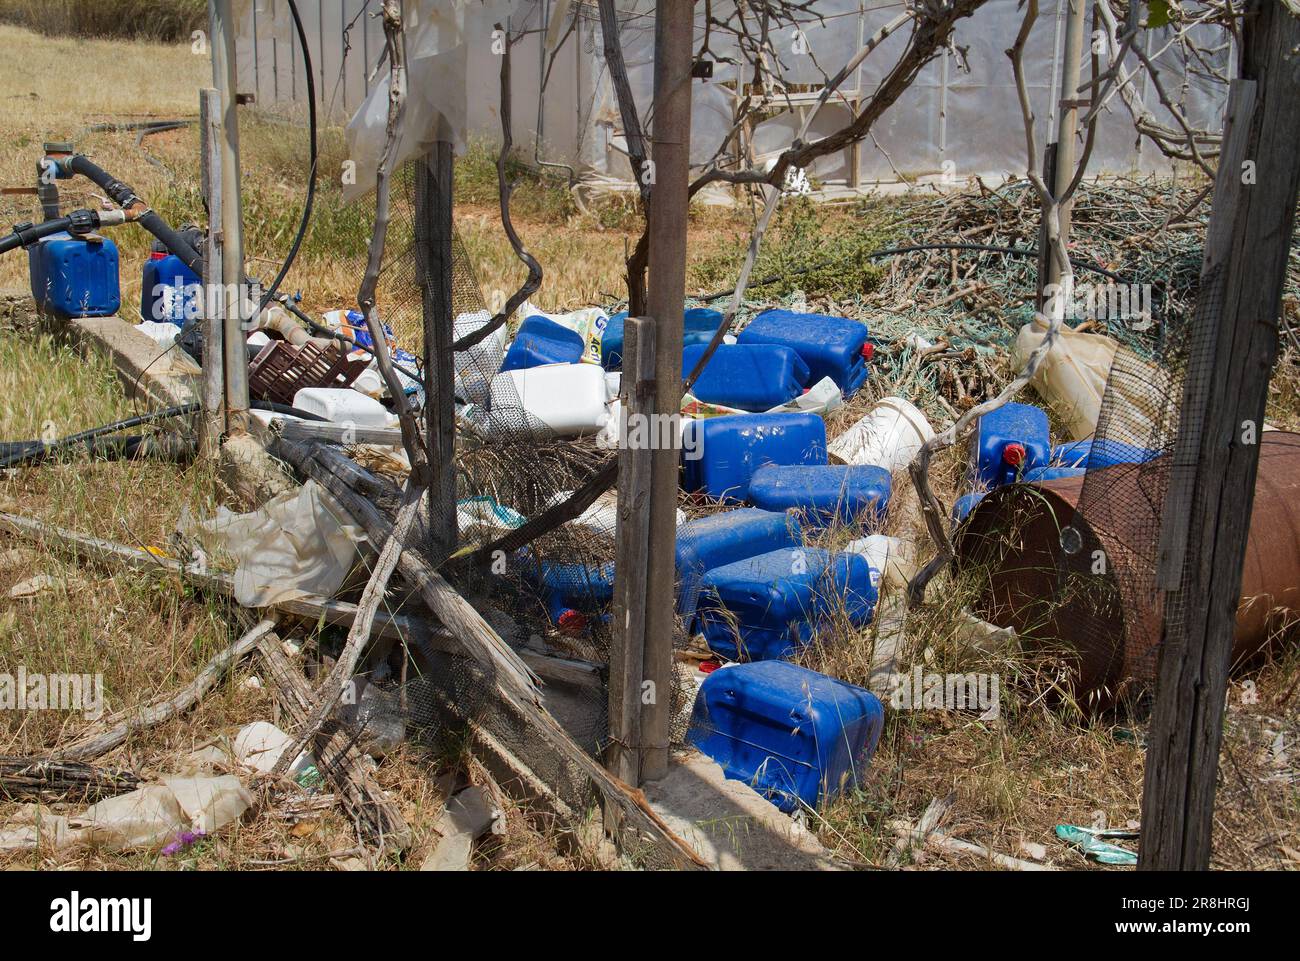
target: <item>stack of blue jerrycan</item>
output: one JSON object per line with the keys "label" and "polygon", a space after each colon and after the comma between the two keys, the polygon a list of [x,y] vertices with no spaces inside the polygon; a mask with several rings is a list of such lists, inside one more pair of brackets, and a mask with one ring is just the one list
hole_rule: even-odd
{"label": "stack of blue jerrycan", "polygon": [[798,353],[808,367],[811,384],[829,376],[840,389],[845,399],[850,398],[866,381],[868,374],[867,358],[871,355],[866,324],[846,318],[780,309],[772,309],[760,313],[737,335],[737,343],[743,345],[776,344],[790,347]]}

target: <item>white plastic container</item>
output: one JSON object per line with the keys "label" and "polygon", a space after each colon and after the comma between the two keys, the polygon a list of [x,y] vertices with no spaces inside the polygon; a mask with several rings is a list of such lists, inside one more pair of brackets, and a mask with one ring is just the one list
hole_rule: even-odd
{"label": "white plastic container", "polygon": [[854,540],[845,546],[844,551],[861,555],[866,558],[871,568],[881,573],[882,584],[890,588],[903,589],[917,572],[916,550],[914,545],[895,537],[877,534]]}
{"label": "white plastic container", "polygon": [[349,423],[357,427],[368,428],[387,428],[394,419],[380,402],[351,388],[303,388],[295,394],[293,406],[307,412],[315,414],[335,423],[345,424]]}
{"label": "white plastic container", "polygon": [[171,348],[175,343],[181,328],[175,324],[167,322],[143,321],[136,325],[136,330],[150,338],[163,348]]}
{"label": "white plastic container", "polygon": [[372,366],[362,371],[352,383],[351,389],[359,392],[377,400],[382,397],[386,386],[382,375],[378,369]]}
{"label": "white plastic container", "polygon": [[832,463],[855,465],[871,465],[883,467],[892,473],[908,465],[924,443],[934,436],[934,431],[926,418],[917,408],[904,398],[891,396],[884,398],[864,417],[828,445],[828,457]]}
{"label": "white plastic container", "polygon": [[498,373],[491,381],[490,396],[493,419],[501,416],[503,428],[517,428],[523,425],[509,422],[511,410],[520,408],[559,438],[598,432],[607,420],[605,371],[594,364],[554,364]]}

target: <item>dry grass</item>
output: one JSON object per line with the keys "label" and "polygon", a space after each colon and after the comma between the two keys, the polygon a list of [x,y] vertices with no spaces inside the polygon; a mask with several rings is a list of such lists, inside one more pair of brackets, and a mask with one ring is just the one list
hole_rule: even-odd
{"label": "dry grass", "polygon": [[[969,587],[945,578],[931,587],[932,607],[909,622],[913,659],[931,670],[995,672],[1003,679],[1002,714],[997,723],[950,711],[892,712],[864,787],[830,804],[816,823],[824,843],[850,860],[880,864],[894,845],[885,821],[917,818],[933,797],[957,796],[946,830],[1016,856],[1021,840],[1045,844],[1055,864],[1085,866],[1050,835],[1055,823],[1122,825],[1140,816],[1142,717],[1115,714],[1090,721],[1040,695],[1048,682],[1040,664],[1016,651],[981,653],[964,646],[957,628]],[[240,632],[239,611],[175,582],[107,572],[7,541],[0,549],[0,664],[104,674],[110,710],[141,705],[189,680],[209,656]],[[71,138],[94,120],[191,117],[210,68],[184,44],[163,45],[49,38],[0,25],[0,43],[25,69],[0,76],[0,184],[29,185],[42,140]],[[1221,785],[1215,863],[1226,866],[1295,866],[1299,817],[1293,770],[1272,751],[1278,734],[1295,739],[1300,658],[1295,655],[1250,674],[1260,698],[1247,705],[1240,680],[1232,688]],[[183,507],[205,515],[214,509],[212,479],[203,468],[150,463],[87,463],[79,458],[0,479],[0,506],[116,540],[166,546]],[[556,184],[524,174],[514,204],[519,232],[548,271],[536,301],[546,309],[609,303],[622,294],[625,250],[640,231],[637,215],[617,206],[582,213]],[[0,439],[36,438],[47,426],[64,435],[135,411],[106,362],[77,357],[54,341],[0,332]],[[90,854],[63,860],[30,854],[8,860],[23,867],[322,869],[354,843],[347,825],[333,812],[302,828],[265,816],[197,846],[183,859]],[[307,151],[302,130],[248,112],[242,125],[250,255],[255,269],[269,275],[297,223]],[[139,149],[132,134],[94,134],[78,144],[176,221],[197,215],[197,134],[192,128],[147,139]],[[311,236],[286,286],[303,290],[306,308],[319,311],[353,302],[369,218],[342,204],[336,184],[325,178]],[[243,685],[258,666],[250,661],[187,717],[132,739],[113,759],[151,777],[223,730],[276,715],[268,692]],[[491,157],[476,146],[458,167],[458,226],[489,304],[501,299],[524,275],[498,224]],[[408,745],[379,765],[378,777],[398,798],[417,839],[406,866],[417,865],[436,840],[431,827],[451,784],[482,779],[466,761]],[[697,210],[690,233],[691,284],[704,289],[724,286],[748,232],[744,212]],[[556,855],[553,837],[507,803],[508,834],[483,847],[475,867],[560,869],[593,866],[582,855]],[[81,717],[42,713],[0,719],[0,753],[37,753],[87,727]],[[805,655],[807,663],[856,683],[865,681],[875,633],[840,627]],[[1269,420],[1282,427],[1300,428],[1300,368],[1293,353],[1280,365],[1270,399]],[[139,266],[149,241],[140,231],[119,231],[125,313],[138,301]],[[887,532],[923,544],[925,536],[904,475],[898,476]],[[903,384],[878,376],[827,424],[833,436]],[[936,459],[934,482],[946,504],[962,491],[963,456],[954,450]],[[39,573],[52,575],[59,587],[28,601],[8,600],[8,586]],[[0,288],[26,286],[26,264],[20,255],[0,259]],[[345,149],[338,129],[322,135],[322,171],[336,170]],[[978,860],[924,852],[912,856],[923,867],[982,867]],[[3,198],[0,211],[10,222],[32,216],[30,201]],[[825,211],[826,236],[834,236],[851,215]],[[862,532],[840,527],[819,540],[832,547]],[[94,202],[82,183],[66,190],[71,200]],[[84,83],[65,83],[68,63],[78,63]],[[859,317],[862,309],[821,302],[817,306]],[[0,824],[14,807],[0,802]]]}
{"label": "dry grass", "polygon": [[206,0],[0,0],[0,22],[12,23],[54,37],[106,38],[111,37],[163,41],[188,40],[193,30],[207,28],[208,18]]}

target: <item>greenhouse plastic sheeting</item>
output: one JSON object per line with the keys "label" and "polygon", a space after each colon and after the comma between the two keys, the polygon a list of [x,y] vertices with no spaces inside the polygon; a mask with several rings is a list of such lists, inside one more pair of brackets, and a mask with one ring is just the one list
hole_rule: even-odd
{"label": "greenhouse plastic sheeting", "polygon": [[[405,0],[410,91],[399,161],[417,155],[439,135],[461,146],[473,137],[499,141],[499,57],[492,54],[492,31],[497,22],[528,34],[512,47],[513,141],[525,159],[570,168],[574,176],[631,181],[618,107],[605,63],[598,11],[593,1],[564,4],[553,64],[545,48],[558,4],[552,0],[487,1]],[[946,51],[920,72],[913,85],[880,118],[859,150],[858,173],[863,183],[946,174],[961,178],[1024,173],[1022,123],[1006,48],[1022,20],[1015,0],[990,0],[971,17],[957,22],[955,40],[965,57]],[[387,113],[388,65],[379,66],[384,44],[379,0],[324,0],[300,5],[317,75],[318,98],[336,122],[349,118],[350,157],[359,163],[353,196],[372,185]],[[853,54],[860,42],[900,13],[898,0],[819,0],[815,9],[824,19],[802,27],[811,55],[796,53],[796,36],[788,26],[772,36],[788,82],[818,83]],[[239,56],[240,90],[255,92],[259,105],[302,105],[306,90],[296,41],[286,29],[285,0],[243,0]],[[1045,0],[1026,50],[1026,69],[1041,145],[1053,137],[1066,0]],[[1143,32],[1167,89],[1178,91],[1192,123],[1216,129],[1227,89],[1199,66],[1189,71],[1167,27]],[[703,165],[714,156],[732,124],[736,68],[717,59],[736,54],[712,36],[714,79],[694,82],[692,162]],[[1100,174],[1168,168],[1170,162],[1136,135],[1129,113],[1116,95],[1101,119],[1091,169]],[[654,4],[649,0],[618,0],[621,37],[631,86],[642,117],[648,113],[653,85]],[[909,41],[905,26],[874,50],[841,90],[871,96]],[[753,135],[759,165],[790,144],[802,118],[789,110],[758,125]],[[848,180],[847,151],[820,158],[811,173],[824,181]],[[1231,75],[1230,53],[1218,28],[1201,27],[1203,47],[1223,46],[1208,58],[1218,71]],[[811,127],[813,136],[825,135],[848,121],[845,104],[831,102]],[[1140,78],[1136,85],[1155,121],[1174,126],[1148,79]],[[703,39],[702,11],[697,12],[697,34]],[[1140,66],[1131,54],[1128,69]]]}

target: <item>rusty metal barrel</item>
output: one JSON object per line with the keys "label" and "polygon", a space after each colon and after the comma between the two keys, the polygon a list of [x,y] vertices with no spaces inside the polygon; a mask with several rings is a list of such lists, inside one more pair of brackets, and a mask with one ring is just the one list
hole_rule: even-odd
{"label": "rusty metal barrel", "polygon": [[[1166,598],[1155,586],[1161,503],[1169,471],[1167,456],[1139,465],[1118,465],[1078,478],[1004,486],[989,493],[967,519],[957,535],[955,568],[974,585],[973,610],[994,624],[1013,627],[1028,646],[1056,652],[1073,668],[1075,695],[1097,706],[1111,703],[1125,688],[1154,681]],[[1248,663],[1284,632],[1278,629],[1300,618],[1300,434],[1269,430],[1262,434],[1258,475],[1237,611],[1233,666]],[[1086,567],[1101,556],[1101,572]]]}

